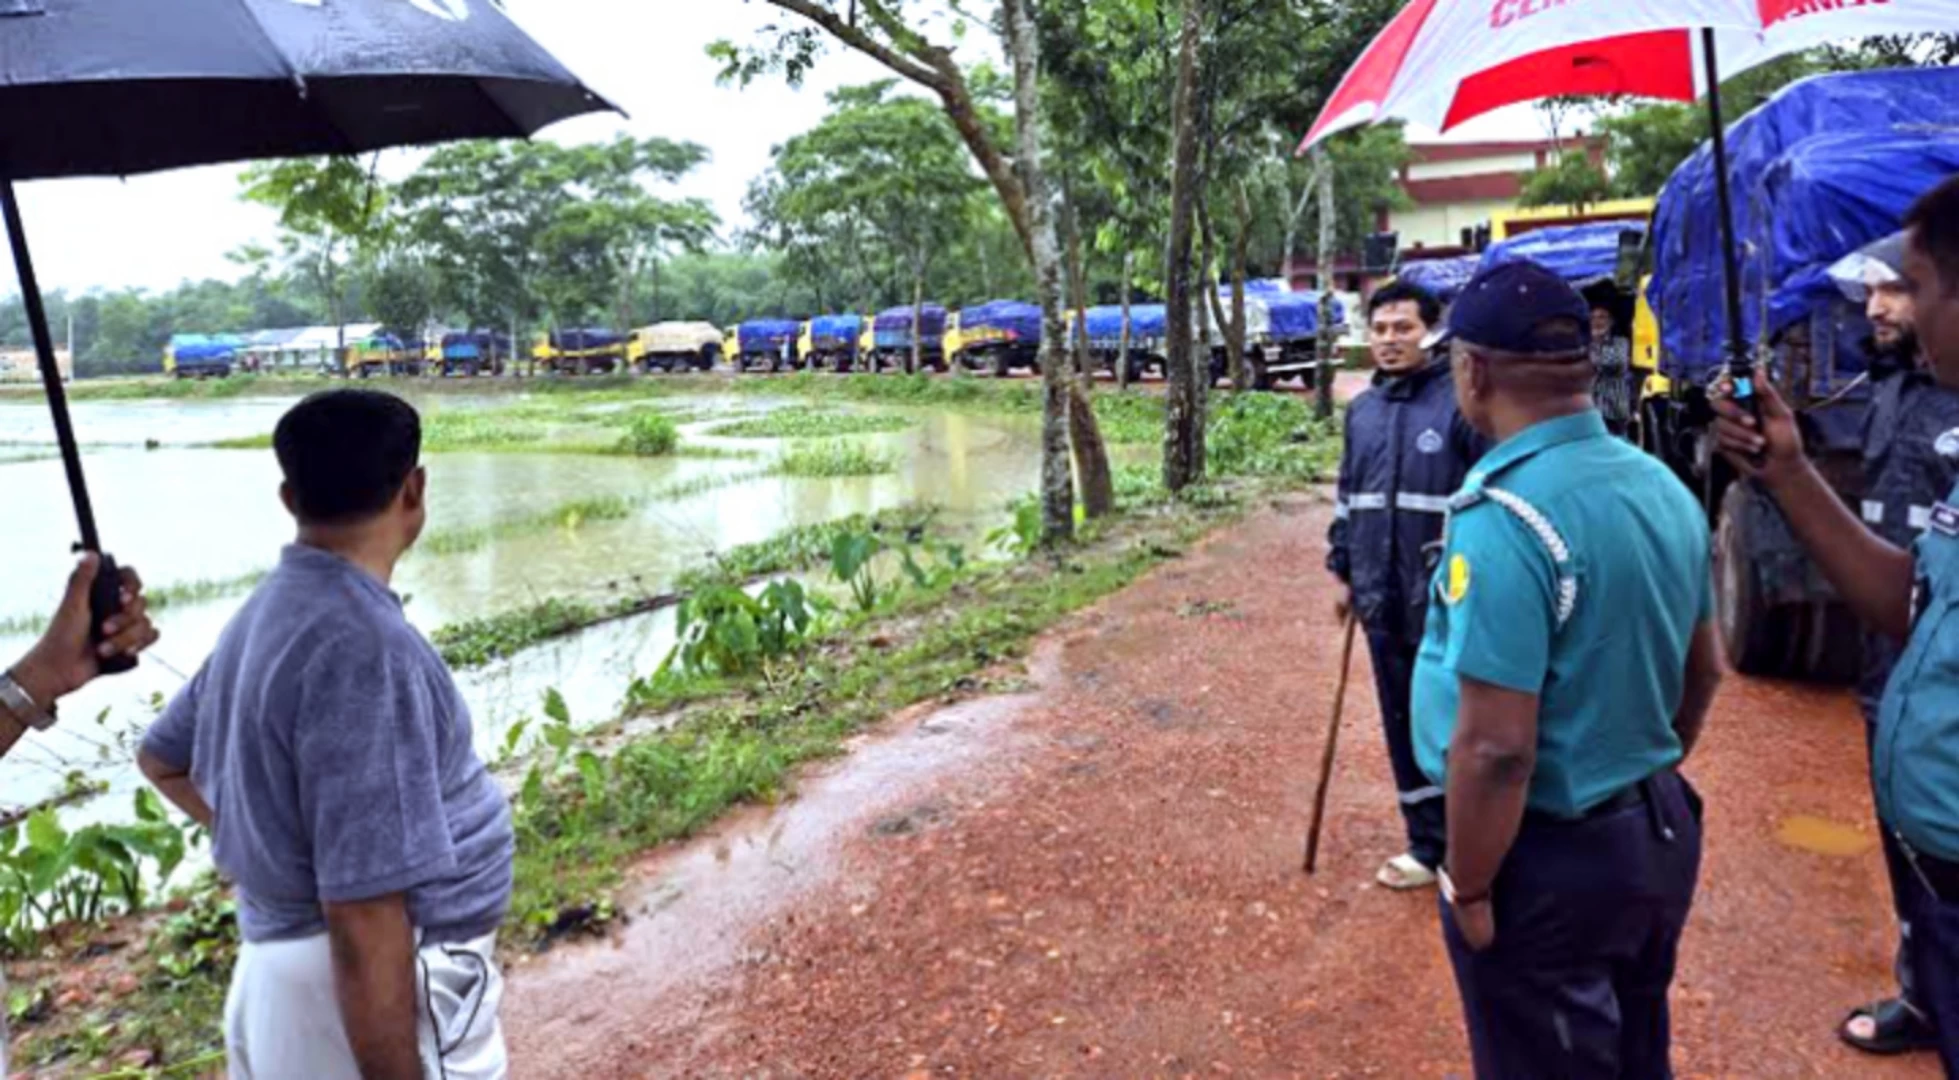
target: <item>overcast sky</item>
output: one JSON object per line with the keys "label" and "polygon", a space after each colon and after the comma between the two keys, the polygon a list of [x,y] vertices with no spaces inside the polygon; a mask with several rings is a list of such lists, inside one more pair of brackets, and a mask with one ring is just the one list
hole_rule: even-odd
{"label": "overcast sky", "polygon": [[[748,41],[759,26],[790,18],[755,0],[507,0],[517,20],[592,87],[624,108],[628,115],[579,118],[547,129],[542,137],[573,143],[609,138],[618,132],[699,142],[711,149],[713,161],[684,182],[679,193],[709,198],[728,224],[741,221],[740,203],[749,181],[766,169],[770,148],[820,120],[827,89],[886,77],[884,68],[853,54],[833,49],[801,90],[790,90],[779,77],[764,78],[744,90],[716,86],[716,65],[705,56],[704,46],[720,37]],[[43,289],[169,288],[186,279],[238,276],[225,255],[250,241],[269,241],[274,230],[271,212],[237,201],[237,166],[220,166],[120,180],[45,181],[22,186],[21,199]],[[1468,125],[1453,136],[1466,138],[1540,134],[1530,115],[1511,112]],[[407,152],[392,152],[383,171],[406,172],[415,160]],[[7,262],[0,291],[18,292]]]}

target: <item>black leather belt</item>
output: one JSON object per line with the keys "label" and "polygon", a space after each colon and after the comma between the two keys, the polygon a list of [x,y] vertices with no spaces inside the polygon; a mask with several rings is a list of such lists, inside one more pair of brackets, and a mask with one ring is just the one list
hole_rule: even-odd
{"label": "black leather belt", "polygon": [[1583,823],[1641,805],[1645,802],[1645,783],[1641,782],[1628,787],[1575,817],[1561,816],[1542,811],[1527,809],[1523,819],[1527,824],[1537,825],[1569,826]]}

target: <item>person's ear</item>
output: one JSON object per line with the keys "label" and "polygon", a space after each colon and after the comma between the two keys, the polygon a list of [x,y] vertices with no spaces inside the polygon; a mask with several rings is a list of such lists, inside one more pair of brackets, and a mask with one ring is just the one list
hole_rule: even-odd
{"label": "person's ear", "polygon": [[280,499],[290,515],[296,519],[300,516],[296,496],[290,482],[282,482],[279,489]]}
{"label": "person's ear", "polygon": [[401,498],[403,508],[411,512],[418,511],[424,506],[426,494],[426,472],[424,466],[417,466],[410,474],[403,486]]}

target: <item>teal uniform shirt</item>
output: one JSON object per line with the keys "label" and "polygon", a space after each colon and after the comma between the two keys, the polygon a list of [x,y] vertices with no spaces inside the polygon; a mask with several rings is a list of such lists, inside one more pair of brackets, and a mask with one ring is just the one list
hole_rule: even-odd
{"label": "teal uniform shirt", "polygon": [[1872,760],[1875,795],[1880,819],[1898,832],[1912,849],[1945,861],[1959,862],[1959,508],[1959,487],[1933,510],[1927,527],[1914,543],[1916,583],[1913,601],[1915,617],[1911,636],[1888,682],[1879,713]]}
{"label": "teal uniform shirt", "polygon": [[1663,464],[1609,434],[1599,413],[1588,411],[1539,423],[1497,445],[1471,472],[1453,500],[1415,677],[1413,713],[1418,764],[1433,781],[1446,786],[1446,752],[1456,729],[1461,677],[1540,696],[1537,760],[1527,797],[1529,809],[1574,818],[1683,758],[1683,746],[1673,729],[1693,631],[1712,614],[1707,519],[1694,499]]}

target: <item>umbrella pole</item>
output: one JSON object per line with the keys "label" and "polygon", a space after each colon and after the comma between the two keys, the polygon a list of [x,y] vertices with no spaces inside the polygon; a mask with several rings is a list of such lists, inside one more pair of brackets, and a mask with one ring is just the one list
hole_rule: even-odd
{"label": "umbrella pole", "polygon": [[1707,97],[1722,246],[1722,261],[1727,329],[1728,370],[1735,380],[1737,400],[1752,398],[1752,367],[1743,334],[1741,285],[1722,104],[1720,94],[1715,34],[1712,28],[1702,28],[1702,42],[1707,84]]}
{"label": "umbrella pole", "polygon": [[[92,636],[99,641],[101,623],[121,610],[121,576],[113,559],[103,554],[65,394],[43,302],[34,271],[12,179],[0,177],[0,212],[3,212],[24,305],[80,531],[80,548],[103,556],[91,594]],[[134,657],[118,656],[100,662],[103,673],[123,672],[135,666]]]}

